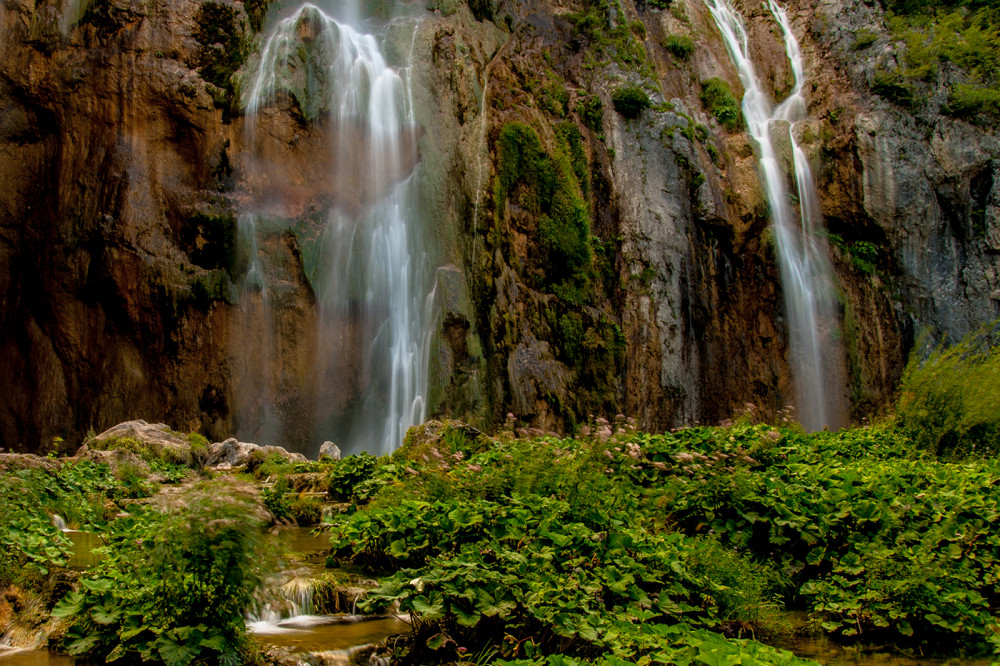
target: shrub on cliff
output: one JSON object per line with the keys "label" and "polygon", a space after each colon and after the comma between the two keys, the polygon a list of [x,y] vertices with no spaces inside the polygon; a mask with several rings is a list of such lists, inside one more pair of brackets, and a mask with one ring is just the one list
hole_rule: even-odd
{"label": "shrub on cliff", "polygon": [[672,55],[681,60],[689,60],[693,54],[695,46],[693,41],[690,36],[685,35],[671,34],[666,39],[664,46]]}
{"label": "shrub on cliff", "polygon": [[640,86],[634,85],[624,85],[615,89],[612,94],[612,100],[615,110],[623,116],[629,119],[636,119],[646,109],[650,108],[651,104],[649,96]]}
{"label": "shrub on cliff", "polygon": [[701,100],[707,109],[725,129],[734,132],[742,129],[744,122],[742,111],[739,101],[735,98],[728,83],[718,78],[711,78],[702,83]]}

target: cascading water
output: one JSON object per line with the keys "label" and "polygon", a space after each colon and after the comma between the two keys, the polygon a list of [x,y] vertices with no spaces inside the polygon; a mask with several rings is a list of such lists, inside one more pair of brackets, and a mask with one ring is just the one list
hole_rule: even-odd
{"label": "cascading water", "polygon": [[[807,430],[844,426],[845,416],[843,370],[836,299],[827,244],[816,232],[822,223],[815,186],[809,162],[796,137],[796,124],[807,116],[803,89],[804,77],[801,53],[785,12],[774,0],[766,0],[766,5],[782,29],[786,52],[794,77],[794,86],[784,101],[774,106],[764,92],[749,55],[748,36],[739,13],[725,0],[704,0],[719,28],[745,90],[742,106],[749,132],[759,147],[762,176],[771,212],[788,321],[790,363],[796,390],[797,418]],[[775,144],[775,138],[789,141],[799,210],[797,217],[790,203],[786,180]]]}
{"label": "cascading water", "polygon": [[[318,307],[315,362],[309,377],[313,398],[312,446],[331,438],[348,453],[362,450],[388,454],[400,444],[407,427],[424,419],[430,337],[428,312],[430,305],[422,256],[417,249],[419,217],[412,174],[419,131],[414,121],[407,68],[398,71],[388,65],[376,37],[352,26],[359,13],[350,3],[337,3],[337,18],[312,3],[306,3],[275,25],[264,45],[257,71],[245,94],[249,146],[256,151],[260,113],[282,95],[294,97],[305,120],[325,123],[331,137],[329,173],[324,176],[331,204],[317,241],[315,272],[310,277]],[[258,414],[251,422],[265,420]],[[264,315],[260,325],[269,326]]]}

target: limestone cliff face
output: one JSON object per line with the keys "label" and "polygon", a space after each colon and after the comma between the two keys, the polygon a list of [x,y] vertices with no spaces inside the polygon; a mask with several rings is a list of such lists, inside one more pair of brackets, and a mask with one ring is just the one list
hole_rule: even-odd
{"label": "limestone cliff face", "polygon": [[[721,128],[700,100],[703,81],[721,77],[739,97],[743,90],[715,27],[702,2],[675,0],[667,11],[625,0],[595,19],[586,9],[600,3],[500,3],[512,32],[499,53],[479,69],[492,74],[495,91],[484,107],[491,179],[464,186],[465,215],[479,225],[463,255],[477,311],[470,332],[479,334],[488,358],[472,374],[483,378],[494,423],[508,409],[542,427],[565,427],[584,414],[623,411],[652,429],[725,418],[750,401],[773,416],[792,396],[783,306],[754,152],[744,133]],[[949,79],[928,85],[931,102],[915,115],[878,97],[871,88],[875,70],[896,56],[879,6],[874,3],[832,1],[816,4],[793,1],[788,9],[807,60],[809,118],[799,133],[816,171],[840,293],[848,396],[855,419],[889,407],[916,332],[955,339],[997,316],[995,227],[998,223],[997,137],[989,130],[947,117],[939,111]],[[574,150],[566,138],[568,123],[580,131],[583,147],[578,182],[591,214],[596,288],[581,306],[566,298],[565,284],[547,274],[543,220],[550,212],[537,205],[527,183],[513,183],[520,196],[497,198],[495,187],[504,178],[503,131],[514,122],[535,129],[545,152],[555,159]],[[741,1],[755,61],[776,102],[787,94],[793,81],[776,21],[761,5]],[[644,87],[654,105],[633,120],[613,111],[613,92],[628,82]],[[575,315],[589,344],[582,355],[611,371],[597,374],[576,356],[580,337],[572,325]],[[674,36],[690,37],[695,46],[689,60],[664,47]],[[858,52],[855,37],[862,28],[879,36],[872,51]],[[643,45],[647,66],[630,60],[630,37]],[[614,324],[618,338],[601,336],[602,321]],[[599,122],[587,114],[600,101]],[[468,210],[472,199],[480,203],[477,214]]]}
{"label": "limestone cliff face", "polygon": [[0,96],[3,100],[0,124],[0,375],[0,438],[6,447],[36,449],[55,437],[100,429],[130,413],[162,417],[185,429],[227,425],[226,389],[223,374],[229,321],[213,299],[219,280],[225,282],[227,202],[222,194],[228,177],[225,127],[204,80],[195,72],[197,3],[98,3],[77,23],[56,2],[11,1],[0,8]]}
{"label": "limestone cliff face", "polygon": [[[534,0],[485,3],[433,2],[416,32],[385,33],[388,60],[411,58],[420,153],[408,156],[398,178],[416,169],[435,305],[429,412],[493,426],[511,412],[533,426],[561,430],[594,415],[628,414],[649,430],[724,419],[751,402],[772,415],[793,396],[780,285],[754,151],[743,131],[722,127],[701,101],[702,82],[718,77],[741,95],[738,78],[708,12],[699,0],[675,0],[667,11],[636,2],[588,3]],[[329,145],[350,149],[359,137],[325,126],[319,114],[288,98],[266,111],[256,150],[287,177],[269,180],[249,165],[246,127],[231,86],[258,44],[263,2],[94,0],[81,6],[53,0],[6,0],[0,14],[0,446],[32,450],[131,418],[161,421],[222,440],[233,432],[240,401],[265,374],[276,390],[286,445],[301,451],[311,445],[306,413],[318,398],[308,376],[315,359],[316,298],[311,282],[318,215],[328,206],[364,207],[370,183],[329,180]],[[1000,230],[1000,144],[992,132],[941,115],[933,103],[917,114],[901,110],[870,91],[875,68],[895,56],[879,5],[852,0],[792,1],[788,9],[806,57],[810,119],[802,138],[814,163],[843,300],[843,334],[855,417],[888,406],[916,330],[957,337],[998,315]],[[238,294],[237,215],[264,192],[277,207],[267,243],[273,256],[278,352],[261,371],[239,367],[235,350],[262,347],[247,298]],[[774,23],[756,3],[742,2],[756,58],[777,99],[789,88],[789,71]],[[613,101],[628,85],[644,89],[652,105],[633,114]],[[854,34],[865,26],[881,35],[871,48],[854,50]],[[692,39],[691,54],[667,46],[679,36]]]}

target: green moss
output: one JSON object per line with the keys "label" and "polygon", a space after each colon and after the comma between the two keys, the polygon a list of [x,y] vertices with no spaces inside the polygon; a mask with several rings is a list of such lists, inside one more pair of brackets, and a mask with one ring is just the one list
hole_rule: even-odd
{"label": "green moss", "polygon": [[855,32],[855,38],[852,47],[855,50],[861,50],[867,48],[877,42],[878,34],[869,28],[865,27]]}
{"label": "green moss", "polygon": [[560,285],[573,287],[584,293],[589,280],[588,275],[592,260],[589,211],[569,158],[565,153],[559,150],[550,155],[545,151],[535,130],[526,124],[513,122],[502,127],[498,140],[498,174],[494,188],[494,203],[497,216],[501,216],[508,198],[517,190],[518,197],[517,204],[538,216],[538,243],[541,250],[541,263],[546,282],[551,288]]}
{"label": "green moss", "polygon": [[244,25],[240,15],[235,6],[209,1],[201,4],[195,16],[196,30],[194,36],[200,45],[196,58],[199,73],[204,80],[229,93],[230,97],[233,89],[232,76],[243,64],[250,52],[250,46],[246,39]]}
{"label": "green moss", "polygon": [[946,112],[956,117],[978,122],[1000,119],[1000,89],[961,84],[957,84],[951,91]]}
{"label": "green moss", "polygon": [[[610,57],[624,69],[641,73],[650,77],[654,76],[642,39],[638,38],[632,28],[639,29],[633,24],[629,24],[618,0],[584,0],[582,11],[562,15],[574,25],[573,37],[574,49],[586,48],[593,53]],[[615,16],[614,25],[610,20],[610,16]]]}
{"label": "green moss", "polygon": [[539,101],[541,107],[557,117],[564,117],[568,114],[569,108],[569,94],[561,80],[556,79],[551,81],[546,85],[542,89]]}
{"label": "green moss", "polygon": [[485,21],[483,20],[493,21],[495,17],[496,5],[496,0],[467,0],[469,7],[477,21]]}
{"label": "green moss", "polygon": [[570,159],[573,171],[584,199],[588,199],[590,192],[590,175],[589,160],[583,146],[583,138],[578,126],[573,121],[565,121],[557,126],[557,135],[563,144],[564,149]]}
{"label": "green moss", "polygon": [[233,284],[226,272],[222,270],[213,270],[197,274],[190,280],[190,294],[191,300],[195,305],[204,306],[216,301],[234,303]]}
{"label": "green moss", "polygon": [[871,86],[874,92],[885,99],[899,106],[909,109],[914,109],[920,104],[915,87],[904,79],[898,72],[883,70],[879,70],[875,72]]}
{"label": "green moss", "polygon": [[906,0],[889,4],[894,13],[890,13],[887,21],[894,39],[905,47],[901,65],[897,70],[877,74],[872,86],[874,91],[887,99],[908,109],[916,108],[920,104],[913,81],[935,81],[941,68],[946,65],[960,69],[967,79],[965,83],[953,86],[949,100],[942,111],[963,119],[978,122],[991,122],[1000,118],[1000,10],[995,4],[981,1],[936,1],[916,3]]}
{"label": "green moss", "polygon": [[719,78],[711,78],[702,83],[701,99],[706,108],[725,129],[734,132],[742,129],[744,122],[742,111],[739,103],[733,94],[729,84]]}
{"label": "green moss", "polygon": [[613,91],[612,96],[612,100],[615,110],[623,116],[629,119],[634,119],[639,117],[643,110],[650,108],[651,102],[647,93],[640,86],[627,84],[620,86]]}
{"label": "green moss", "polygon": [[259,33],[263,28],[271,5],[274,0],[243,0],[243,4],[251,27],[253,31]]}
{"label": "green moss", "polygon": [[230,212],[217,213],[197,213],[184,221],[180,234],[180,245],[195,265],[207,269],[223,269],[234,275],[235,264],[237,225],[236,216]]}
{"label": "green moss", "polygon": [[601,99],[595,95],[586,97],[578,102],[576,111],[584,125],[602,137],[603,137],[603,111]]}

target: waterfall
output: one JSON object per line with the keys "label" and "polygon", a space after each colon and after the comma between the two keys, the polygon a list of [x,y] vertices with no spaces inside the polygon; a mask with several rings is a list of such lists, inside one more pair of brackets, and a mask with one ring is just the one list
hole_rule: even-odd
{"label": "waterfall", "polygon": [[[328,204],[317,240],[315,272],[309,276],[316,299],[315,360],[308,373],[314,404],[300,412],[312,414],[312,448],[330,438],[348,453],[364,450],[385,455],[398,447],[408,427],[424,419],[430,342],[427,277],[422,253],[418,250],[420,223],[413,172],[420,132],[415,122],[408,67],[398,69],[388,66],[378,38],[357,28],[357,11],[347,3],[338,4],[340,20],[312,3],[306,3],[276,24],[263,45],[258,69],[242,94],[247,115],[248,145],[256,151],[258,127],[265,109],[283,96],[295,99],[304,118],[330,134],[329,160],[315,168],[329,170],[316,180],[325,184]],[[272,172],[268,177],[275,190],[292,187]],[[419,23],[413,22],[410,61]]]}
{"label": "waterfall", "polygon": [[[807,117],[806,103],[802,93],[805,80],[801,52],[784,10],[773,0],[764,2],[782,29],[787,57],[794,76],[794,86],[784,101],[774,106],[762,87],[749,55],[748,36],[739,13],[725,0],[704,0],[720,30],[745,91],[742,106],[749,132],[758,146],[762,179],[770,207],[787,317],[790,363],[795,386],[797,419],[808,430],[841,427],[845,422],[844,387],[837,305],[828,248],[823,238],[817,234],[822,222],[815,185],[808,160],[796,137],[796,124]],[[775,143],[776,139],[790,142],[795,192],[789,192]],[[790,194],[798,198],[798,210],[793,210]]]}

